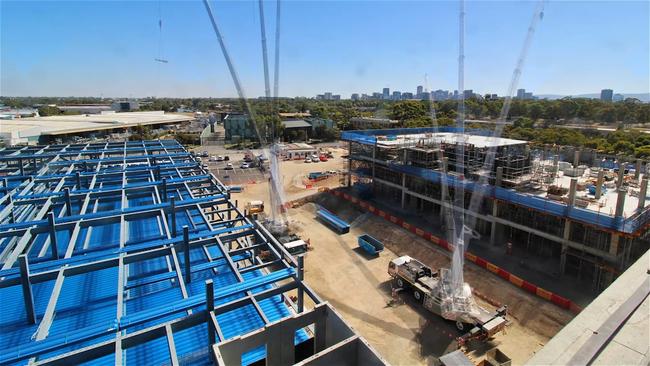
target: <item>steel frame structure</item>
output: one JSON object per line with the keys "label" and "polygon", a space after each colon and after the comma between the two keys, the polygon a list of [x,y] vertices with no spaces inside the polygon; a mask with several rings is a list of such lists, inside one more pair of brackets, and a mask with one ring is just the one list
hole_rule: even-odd
{"label": "steel frame structure", "polygon": [[[211,345],[255,330],[303,311],[305,293],[317,304],[322,300],[302,282],[302,258],[294,259],[259,223],[244,216],[224,185],[200,166],[182,145],[173,140],[19,147],[0,150],[0,297],[3,304],[0,320],[0,364],[33,364],[44,365],[93,363],[108,364],[212,363]],[[242,356],[242,364],[249,364],[265,358],[265,348],[256,348]],[[307,340],[314,334],[307,328],[295,333],[295,345]],[[295,289],[298,294],[297,305],[286,294]]]}

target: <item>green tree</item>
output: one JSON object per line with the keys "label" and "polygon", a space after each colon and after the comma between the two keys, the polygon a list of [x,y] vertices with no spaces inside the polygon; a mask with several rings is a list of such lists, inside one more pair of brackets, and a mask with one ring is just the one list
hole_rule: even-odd
{"label": "green tree", "polygon": [[422,118],[427,117],[428,109],[424,103],[420,101],[409,100],[405,101],[401,101],[394,104],[391,106],[389,114],[390,118],[398,120],[405,125],[407,121],[411,121],[412,124],[414,120],[415,121],[421,121]]}
{"label": "green tree", "polygon": [[39,107],[38,112],[39,112],[39,116],[51,116],[58,115],[62,114],[61,110],[54,106],[41,106],[43,107]]}

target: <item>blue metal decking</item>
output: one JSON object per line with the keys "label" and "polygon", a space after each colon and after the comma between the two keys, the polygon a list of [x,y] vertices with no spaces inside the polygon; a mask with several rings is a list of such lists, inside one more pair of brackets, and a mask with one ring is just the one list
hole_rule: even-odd
{"label": "blue metal decking", "polygon": [[[20,147],[0,150],[0,298],[3,310],[0,315],[0,364],[48,364],[56,362],[72,364],[157,364],[168,363],[211,364],[211,344],[251,332],[295,313],[296,306],[284,293],[301,288],[296,261],[265,232],[243,215],[230,199],[226,187],[202,168],[182,146],[173,140],[137,142]],[[243,365],[265,358],[265,348],[251,350],[242,357]],[[310,331],[304,329],[296,333],[295,344],[302,343],[311,337]],[[213,282],[212,299],[208,299],[206,279]],[[215,303],[211,309],[206,308],[207,300]],[[264,261],[258,254],[265,251]]]}

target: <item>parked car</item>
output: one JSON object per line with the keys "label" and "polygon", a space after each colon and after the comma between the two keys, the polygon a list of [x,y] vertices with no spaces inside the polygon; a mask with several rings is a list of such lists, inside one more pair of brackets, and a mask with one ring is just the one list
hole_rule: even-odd
{"label": "parked car", "polygon": [[307,157],[308,158],[305,158],[304,162],[306,163],[310,163],[312,162],[311,158]]}
{"label": "parked car", "polygon": [[224,156],[224,160],[223,158],[224,161],[229,161],[229,159],[230,161],[229,156]]}
{"label": "parked car", "polygon": [[328,161],[327,156],[325,155],[321,155],[319,158],[321,162],[325,162]]}
{"label": "parked car", "polygon": [[203,151],[200,156],[204,157],[208,157],[208,153],[207,151]]}
{"label": "parked car", "polygon": [[217,156],[216,159],[216,161],[224,161],[224,157],[222,156]]}
{"label": "parked car", "polygon": [[206,169],[208,168],[208,164],[204,164],[206,163],[202,164],[202,167]]}
{"label": "parked car", "polygon": [[214,161],[212,162],[217,161],[218,161],[216,156],[211,156],[209,160],[210,161]]}
{"label": "parked car", "polygon": [[241,164],[240,168],[243,169],[248,169],[250,166],[250,164],[245,162]]}
{"label": "parked car", "polygon": [[223,169],[228,170],[232,170],[233,168],[233,164],[231,163],[227,163],[225,168]]}

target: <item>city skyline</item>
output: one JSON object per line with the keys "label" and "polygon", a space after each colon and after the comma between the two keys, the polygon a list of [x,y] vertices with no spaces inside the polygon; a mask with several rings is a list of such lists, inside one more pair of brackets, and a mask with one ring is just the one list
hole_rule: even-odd
{"label": "city skyline", "polygon": [[[180,2],[166,1],[161,4],[163,31],[159,36],[158,2],[24,2],[2,1],[1,32],[0,94],[6,96],[205,97],[235,97],[236,93],[202,5],[199,1]],[[412,86],[422,85],[430,90],[454,90],[457,82],[457,2],[379,2],[370,6],[364,2],[284,2],[283,7],[280,76],[280,95],[288,97],[312,97],[327,90],[348,99],[352,93],[382,91],[382,87],[413,93]],[[578,95],[610,88],[621,94],[647,93],[650,82],[650,37],[646,31],[650,23],[648,2],[550,2],[547,7],[531,46],[518,88],[534,90],[536,94]],[[465,85],[480,94],[491,93],[505,95],[535,2],[468,2],[467,6]],[[264,94],[257,2],[214,2],[216,14],[248,97],[255,98]],[[268,0],[265,4],[269,54],[274,48],[272,36],[275,29],[275,2]],[[167,64],[155,63],[159,57],[169,60]]]}

